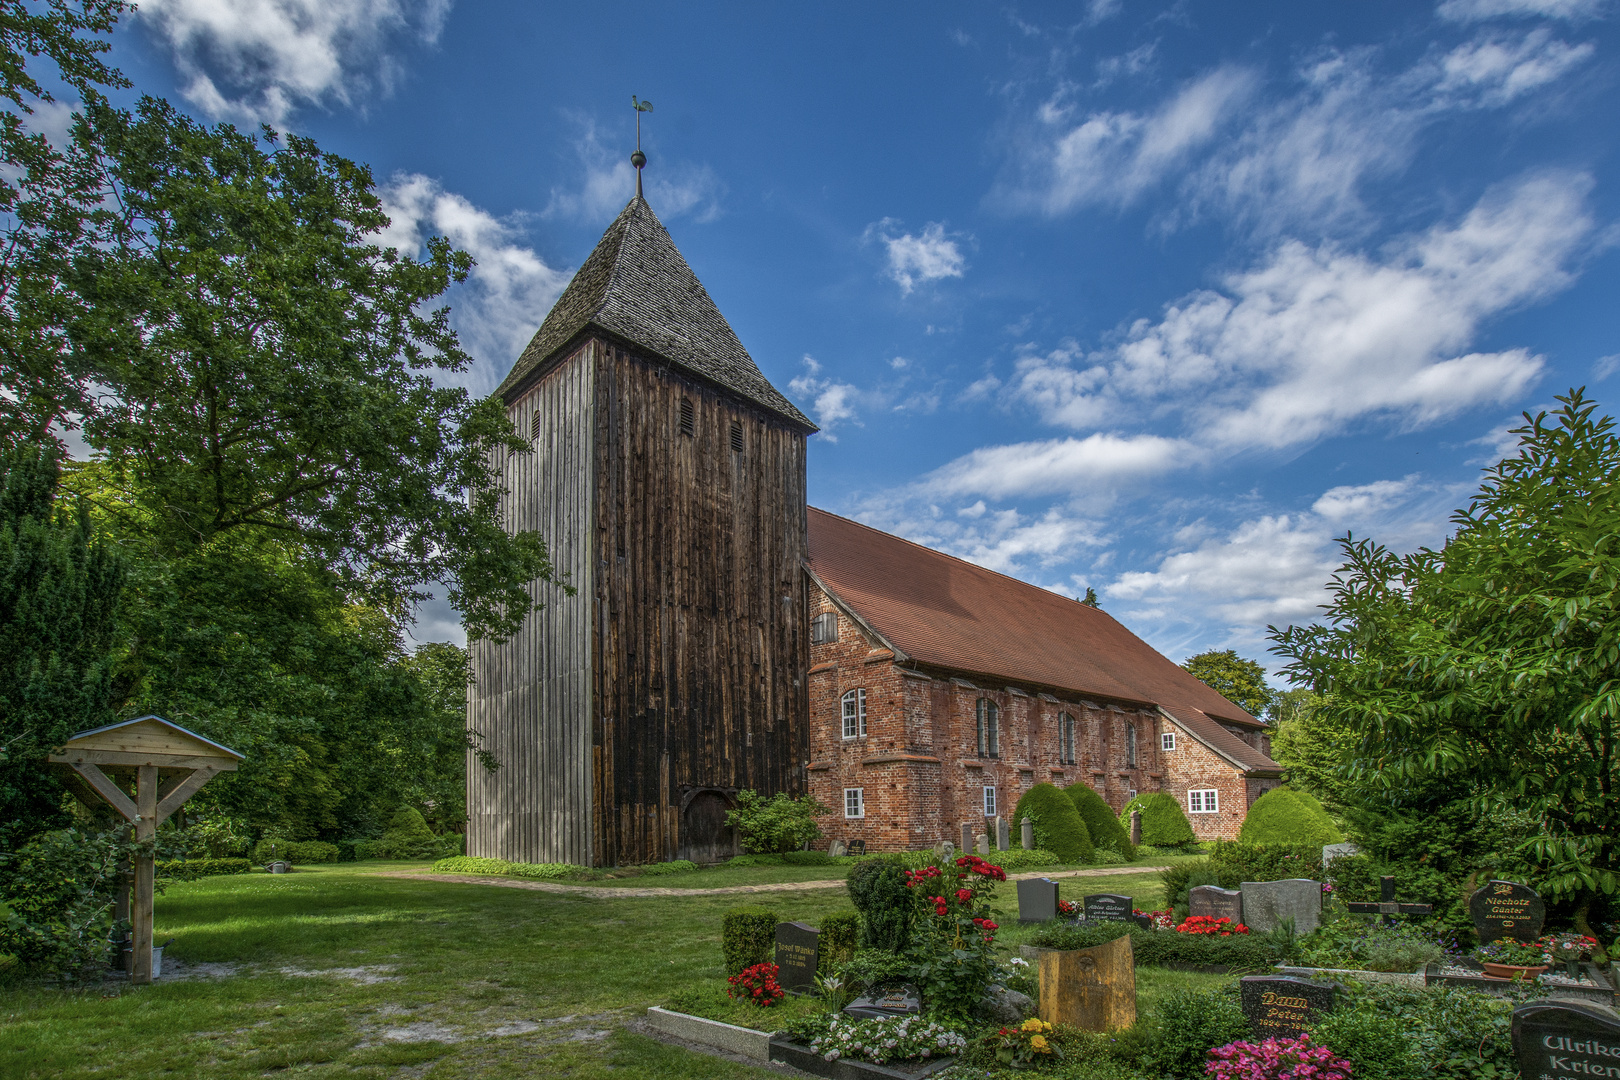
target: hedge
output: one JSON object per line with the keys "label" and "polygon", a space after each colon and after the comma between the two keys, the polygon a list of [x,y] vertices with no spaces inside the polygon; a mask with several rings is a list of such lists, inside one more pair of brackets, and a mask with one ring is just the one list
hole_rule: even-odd
{"label": "hedge", "polygon": [[1040,868],[1058,865],[1063,862],[1056,853],[1039,849],[1030,850],[1014,849],[1001,852],[993,852],[985,857],[985,861],[1007,870],[1018,870]]}
{"label": "hedge", "polygon": [[742,854],[729,860],[723,865],[734,868],[770,866],[784,865],[781,855],[753,854]]}
{"label": "hedge", "polygon": [[1064,793],[1069,797],[1086,826],[1095,848],[1111,850],[1123,856],[1128,860],[1134,859],[1135,853],[1126,828],[1120,824],[1113,811],[1099,794],[1083,782],[1077,782],[1064,789]]}
{"label": "hedge", "polygon": [[859,935],[860,919],[858,912],[852,909],[844,909],[825,916],[820,922],[818,946],[818,974],[826,974],[848,962],[853,957]]}
{"label": "hedge", "polygon": [[779,920],[775,912],[759,907],[744,907],[727,911],[722,918],[722,945],[726,977],[732,976],[755,964],[773,962],[776,930]]}
{"label": "hedge", "polygon": [[581,872],[584,868],[576,865],[559,863],[537,864],[522,863],[483,857],[454,856],[440,859],[433,863],[431,868],[433,872],[485,875],[502,875],[538,879],[550,879],[566,877]]}
{"label": "hedge", "polygon": [[1128,831],[1132,810],[1140,810],[1142,814],[1142,840],[1144,844],[1159,847],[1176,847],[1194,842],[1196,838],[1189,822],[1177,800],[1167,792],[1149,792],[1138,795],[1129,802],[1115,820]]}
{"label": "hedge", "polygon": [[1091,861],[1093,850],[1092,838],[1070,798],[1050,783],[1039,783],[1028,789],[1018,801],[1011,823],[1013,835],[1020,835],[1022,823],[1026,818],[1032,821],[1037,849],[1054,852],[1065,863],[1082,863]]}
{"label": "hedge", "polygon": [[1092,923],[1048,925],[1038,930],[1028,943],[1036,947],[1070,950],[1094,947],[1127,935],[1131,936],[1136,965],[1161,966],[1176,964],[1223,967],[1247,970],[1264,970],[1287,958],[1282,947],[1267,936],[1258,934],[1223,936],[1186,934],[1170,931],[1145,930],[1134,923],[1113,921]]}
{"label": "hedge", "polygon": [[824,866],[833,864],[833,858],[825,852],[810,850],[799,850],[781,853],[778,857],[783,864],[801,866]]}
{"label": "hedge", "polygon": [[245,858],[203,858],[199,859],[162,861],[155,863],[155,872],[157,876],[178,880],[193,880],[202,877],[246,873],[254,869],[254,862]]}
{"label": "hedge", "polygon": [[916,897],[906,885],[905,868],[897,862],[884,859],[867,859],[859,862],[850,870],[846,885],[850,898],[860,914],[862,927],[861,946],[897,952],[904,950],[909,942]]}
{"label": "hedge", "polygon": [[662,875],[694,871],[698,869],[697,863],[687,860],[673,860],[665,862],[651,864],[641,867],[643,873],[650,875]]}
{"label": "hedge", "polygon": [[1319,802],[1285,787],[1280,787],[1265,793],[1250,806],[1236,841],[1243,844],[1258,845],[1292,844],[1321,846],[1343,842],[1343,836]]}
{"label": "hedge", "polygon": [[341,857],[338,845],[319,841],[260,840],[251,851],[251,861],[260,866],[276,860],[283,860],[296,865],[336,862]]}

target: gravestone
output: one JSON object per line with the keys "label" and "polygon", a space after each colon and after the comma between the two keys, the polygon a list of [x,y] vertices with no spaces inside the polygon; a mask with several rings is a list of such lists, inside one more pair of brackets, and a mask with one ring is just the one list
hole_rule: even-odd
{"label": "gravestone", "polygon": [[1320,1022],[1337,1005],[1338,984],[1318,982],[1287,976],[1248,976],[1241,979],[1241,1005],[1257,1040],[1271,1037],[1290,1038],[1299,1035],[1309,1027]]}
{"label": "gravestone", "polygon": [[961,827],[961,838],[960,851],[966,853],[974,850],[974,833],[970,824],[964,823]]}
{"label": "gravestone", "polygon": [[1242,891],[1230,890],[1213,885],[1203,885],[1189,889],[1189,916],[1202,916],[1212,918],[1228,918],[1235,924],[1244,923],[1243,912]]}
{"label": "gravestone", "polygon": [[855,839],[848,842],[847,853],[852,856],[864,856],[866,852],[866,844],[864,839]]}
{"label": "gravestone", "polygon": [[975,849],[978,855],[982,857],[988,856],[991,851],[989,838],[987,834],[983,833],[979,833],[975,838]]}
{"label": "gravestone", "polygon": [[1528,942],[1540,935],[1545,918],[1545,904],[1534,890],[1523,884],[1493,880],[1488,882],[1470,898],[1470,910],[1479,939],[1483,943],[1505,938]]}
{"label": "gravestone", "polygon": [[1132,845],[1138,846],[1142,845],[1142,816],[1140,810],[1132,810],[1130,817],[1130,841]]}
{"label": "gravestone", "polygon": [[998,815],[995,819],[995,826],[997,850],[1002,851],[1010,850],[1010,828],[1007,819]]}
{"label": "gravestone", "polygon": [[843,1010],[846,1014],[863,1019],[872,1019],[920,1013],[920,996],[915,988],[908,985],[894,988],[874,988],[865,995],[857,998]]}
{"label": "gravestone", "polygon": [[775,961],[779,969],[778,982],[783,989],[792,992],[813,991],[819,956],[819,930],[801,922],[784,922],[777,925],[775,944]]}
{"label": "gravestone", "polygon": [[1021,846],[1026,850],[1034,850],[1035,846],[1035,841],[1033,819],[1025,818],[1021,823]]}
{"label": "gravestone", "polygon": [[847,852],[847,845],[842,840],[835,840],[830,843],[828,852],[829,856],[835,858],[844,856]]}
{"label": "gravestone", "polygon": [[1528,1002],[1514,1009],[1511,1024],[1511,1038],[1521,1076],[1534,1080],[1541,1077],[1563,1078],[1620,1076],[1620,1015],[1605,1007],[1584,1002],[1540,1000]]}
{"label": "gravestone", "polygon": [[1092,948],[1079,950],[1045,950],[1039,955],[1039,1018],[1051,1024],[1063,1023],[1089,1031],[1101,1032],[1131,1027],[1136,1021],[1136,987],[1134,975],[1134,953],[1131,935]]}
{"label": "gravestone", "polygon": [[1432,905],[1401,902],[1395,899],[1395,878],[1390,875],[1381,876],[1380,901],[1376,903],[1368,902],[1348,902],[1345,906],[1349,912],[1360,914],[1377,914],[1381,924],[1389,924],[1395,915],[1430,915],[1433,911]]}
{"label": "gravestone", "polygon": [[1086,921],[1131,921],[1133,910],[1132,897],[1114,894],[1093,894],[1083,897],[1083,912]]}
{"label": "gravestone", "polygon": [[954,859],[955,851],[955,846],[950,840],[944,840],[935,844],[933,848],[934,853],[942,860],[947,861]]}
{"label": "gravestone", "polygon": [[1059,892],[1057,883],[1045,878],[1020,880],[1016,883],[1020,922],[1045,922],[1056,917]]}
{"label": "gravestone", "polygon": [[1286,919],[1292,919],[1296,934],[1302,936],[1315,930],[1320,923],[1321,907],[1321,883],[1310,879],[1297,878],[1270,882],[1245,882],[1241,883],[1242,905],[1245,923],[1253,932],[1264,933],[1276,928]]}
{"label": "gravestone", "polygon": [[1322,852],[1322,864],[1325,870],[1335,859],[1353,856],[1359,854],[1359,848],[1353,843],[1346,842],[1336,844],[1324,845]]}

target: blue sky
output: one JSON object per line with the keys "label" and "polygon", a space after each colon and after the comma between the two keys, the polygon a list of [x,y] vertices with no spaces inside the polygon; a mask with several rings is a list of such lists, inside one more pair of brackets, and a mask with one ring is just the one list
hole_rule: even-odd
{"label": "blue sky", "polygon": [[[649,200],[764,372],[823,426],[810,448],[810,501],[1072,596],[1095,587],[1107,609],[1174,659],[1224,646],[1264,660],[1265,625],[1311,619],[1337,559],[1333,538],[1351,530],[1403,549],[1438,543],[1518,414],[1583,383],[1606,405],[1620,394],[1620,278],[1616,0],[1457,0],[1326,4],[1103,0],[1064,4],[452,4],[442,0],[147,0],[116,34],[115,58],[142,90],[167,96],[204,118],[276,123],[372,166],[396,219],[389,241],[408,248],[440,232],[480,260],[472,280],[451,294],[457,326],[479,362],[468,386],[492,390],[633,187],[634,93],[656,104],[644,125]],[[456,636],[449,612],[428,608],[417,636]]]}

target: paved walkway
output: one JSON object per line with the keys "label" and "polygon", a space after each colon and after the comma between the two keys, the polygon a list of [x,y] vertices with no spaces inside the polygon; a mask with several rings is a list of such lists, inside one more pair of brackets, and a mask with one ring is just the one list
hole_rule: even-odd
{"label": "paved walkway", "polygon": [[[408,871],[386,871],[376,876],[504,887],[599,899],[678,897],[801,891],[841,887],[846,884],[844,878],[706,888],[648,888],[587,886],[483,875],[471,875]],[[1010,880],[1042,878],[1098,877],[1155,872],[1168,868],[1163,866],[1111,866],[1052,873],[1039,871],[1007,875]]]}

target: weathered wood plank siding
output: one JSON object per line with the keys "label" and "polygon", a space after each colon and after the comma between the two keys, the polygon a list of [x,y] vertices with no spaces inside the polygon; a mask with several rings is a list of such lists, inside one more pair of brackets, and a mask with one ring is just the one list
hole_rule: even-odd
{"label": "weathered wood plank siding", "polygon": [[[803,792],[807,789],[808,727],[806,584],[801,567],[806,553],[805,432],[762,410],[615,345],[600,344],[596,416],[595,621],[594,840],[602,863],[632,864],[680,857],[682,798],[699,789]],[[693,405],[693,435],[681,432],[682,398]],[[732,422],[740,424],[743,450],[733,451]]]}
{"label": "weathered wood plank siding", "polygon": [[592,524],[597,343],[590,340],[507,406],[520,435],[532,440],[532,453],[501,454],[504,523],[509,530],[535,530],[548,544],[554,565],[578,591],[571,599],[556,587],[531,585],[531,596],[545,608],[529,615],[519,633],[503,644],[477,642],[471,648],[474,683],[469,692],[469,725],[500,764],[493,774],[471,754],[468,763],[468,854],[519,861],[591,864],[597,861],[592,844],[591,699]]}

